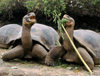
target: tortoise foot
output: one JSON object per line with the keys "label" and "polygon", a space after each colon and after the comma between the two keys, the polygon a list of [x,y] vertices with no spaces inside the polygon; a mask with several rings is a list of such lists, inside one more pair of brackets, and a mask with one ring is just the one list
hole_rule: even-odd
{"label": "tortoise foot", "polygon": [[24,51],[22,46],[20,45],[19,45],[14,48],[8,51],[2,55],[2,57],[3,61],[7,61],[12,60],[18,58],[22,58],[24,55]]}
{"label": "tortoise foot", "polygon": [[55,66],[56,65],[56,61],[53,59],[48,55],[47,55],[45,59],[45,64],[49,66]]}

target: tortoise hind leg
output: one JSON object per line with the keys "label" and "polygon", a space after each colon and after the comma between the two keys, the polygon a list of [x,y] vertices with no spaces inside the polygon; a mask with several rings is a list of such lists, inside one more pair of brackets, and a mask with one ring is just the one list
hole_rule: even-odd
{"label": "tortoise hind leg", "polygon": [[[81,47],[79,47],[78,50],[84,60],[90,68],[91,69],[95,68],[94,67],[94,62],[92,58],[86,50],[87,49],[85,49]],[[82,63],[79,58],[75,51],[68,51],[63,57],[65,61],[70,62],[74,62],[79,64],[83,64]]]}
{"label": "tortoise hind leg", "polygon": [[[90,68],[91,69],[95,68],[94,67],[94,62],[92,58],[86,50],[87,49],[81,48],[83,47],[79,47],[78,50],[83,58],[84,60]],[[79,58],[79,62],[80,64],[80,60]]]}
{"label": "tortoise hind leg", "polygon": [[59,58],[61,58],[65,52],[65,51],[62,46],[57,46],[53,47],[47,55],[45,59],[45,64],[49,66],[54,66],[56,64],[56,60]]}
{"label": "tortoise hind leg", "polygon": [[7,61],[17,58],[22,58],[24,55],[24,51],[22,46],[20,45],[19,45],[14,48],[8,51],[2,55],[2,59],[5,61]]}
{"label": "tortoise hind leg", "polygon": [[35,44],[33,47],[32,52],[32,56],[33,58],[37,58],[41,60],[38,62],[44,63],[45,58],[47,54],[47,50],[41,45],[39,44]]}

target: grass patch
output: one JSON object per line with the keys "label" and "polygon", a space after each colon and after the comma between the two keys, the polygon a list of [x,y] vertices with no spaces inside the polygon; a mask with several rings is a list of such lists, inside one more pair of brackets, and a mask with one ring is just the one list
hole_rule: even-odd
{"label": "grass patch", "polygon": [[70,63],[62,60],[58,60],[57,63],[56,67],[58,68],[62,68],[70,70],[77,70],[81,67],[83,66],[73,63]]}

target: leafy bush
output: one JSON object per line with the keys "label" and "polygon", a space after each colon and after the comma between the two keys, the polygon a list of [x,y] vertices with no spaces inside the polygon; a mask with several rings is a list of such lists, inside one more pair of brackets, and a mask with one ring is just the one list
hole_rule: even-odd
{"label": "leafy bush", "polygon": [[8,18],[9,19],[13,18],[14,17],[13,14],[15,12],[12,12],[16,10],[20,12],[19,10],[24,8],[24,10],[26,6],[28,10],[28,11],[39,10],[43,12],[43,13],[49,17],[52,16],[55,23],[56,22],[57,22],[58,17],[62,16],[61,15],[61,13],[66,13],[66,4],[67,6],[68,2],[73,1],[77,1],[75,2],[81,4],[79,5],[83,5],[87,4],[88,6],[92,5],[90,6],[95,5],[100,3],[100,1],[98,0],[0,0],[0,14],[4,13],[2,14],[5,14],[3,16]]}
{"label": "leafy bush", "polygon": [[[57,21],[63,14],[67,12],[67,13],[73,17],[78,16],[91,16],[91,17],[93,16],[100,17],[100,0],[0,0],[0,21],[1,19],[8,20],[15,20],[13,19],[21,20],[24,15],[25,15],[28,9],[29,13],[30,11],[34,11],[35,9],[37,16],[37,18],[38,22],[43,23],[49,25],[54,25],[52,26],[56,27],[54,26]],[[21,18],[18,18],[19,17]],[[76,22],[77,24],[77,21]]]}
{"label": "leafy bush", "polygon": [[27,8],[28,8],[29,11],[33,9],[36,10],[37,9],[42,11],[45,15],[49,16],[53,16],[54,20],[55,23],[58,19],[58,15],[60,17],[61,16],[61,12],[67,12],[65,10],[66,8],[67,0],[27,0],[25,3]]}
{"label": "leafy bush", "polygon": [[[28,11],[35,10],[39,10],[43,12],[43,13],[49,17],[52,16],[54,18],[54,22],[58,21],[57,20],[58,15],[61,16],[61,12],[64,12],[66,8],[67,0],[0,0],[0,12],[1,14],[4,13],[4,17],[7,17],[9,20],[13,18],[13,10],[15,10],[15,8],[18,12],[18,8],[19,8],[23,7],[21,6],[27,7]],[[25,2],[25,6],[24,5]]]}
{"label": "leafy bush", "polygon": [[12,8],[13,7],[17,6],[16,9],[18,7],[17,4],[19,4],[23,5],[23,0],[0,0],[0,12],[2,12],[4,10],[8,10]]}
{"label": "leafy bush", "polygon": [[14,13],[17,12],[21,12],[20,9],[23,11],[23,9],[25,9],[23,1],[25,0],[0,0],[0,14],[2,14],[4,19],[5,19],[5,18],[9,20],[13,18],[14,18]]}
{"label": "leafy bush", "polygon": [[84,3],[82,4],[88,3],[92,5],[100,4],[100,0],[77,0],[82,3]]}

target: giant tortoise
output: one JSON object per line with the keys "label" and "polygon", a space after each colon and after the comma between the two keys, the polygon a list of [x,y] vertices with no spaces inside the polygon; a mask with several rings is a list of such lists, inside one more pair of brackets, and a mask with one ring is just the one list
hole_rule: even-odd
{"label": "giant tortoise", "polygon": [[[63,18],[67,19],[69,21],[65,24],[64,25],[66,30],[70,36],[72,40],[72,42],[73,40],[78,50],[85,61],[90,68],[91,69],[93,69],[95,64],[100,64],[100,34],[90,30],[80,30],[82,29],[78,30],[75,30],[73,31],[75,23],[74,19],[72,18],[68,15],[64,15]],[[55,64],[55,60],[60,57],[63,57],[61,58],[68,62],[73,62],[81,64],[82,63],[78,56],[74,50],[67,36],[64,34],[65,35],[65,39],[62,44],[62,46],[57,46],[50,51],[46,57],[45,62],[47,65],[53,65]]]}
{"label": "giant tortoise", "polygon": [[5,61],[11,60],[17,58],[37,58],[41,61],[43,61],[44,60],[47,53],[50,49],[51,47],[55,45],[57,39],[58,41],[59,37],[59,36],[57,32],[52,28],[48,26],[42,24],[36,23],[34,22],[36,22],[35,15],[32,11],[31,13],[29,13],[23,17],[23,19],[22,26],[15,24],[11,24],[4,26],[0,28],[0,46],[1,44],[3,48],[6,48],[10,46],[11,45],[13,45],[13,48],[5,53],[3,54],[2,59]]}

